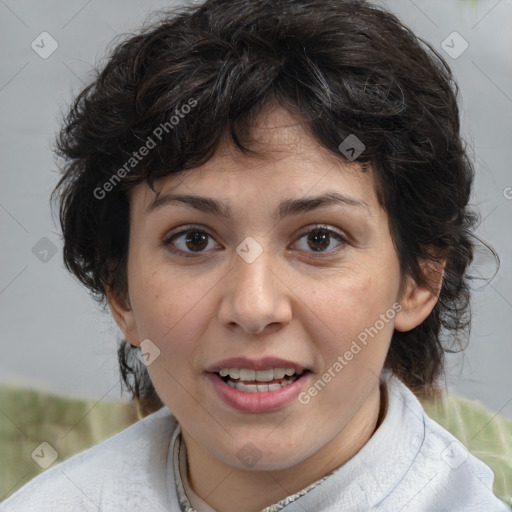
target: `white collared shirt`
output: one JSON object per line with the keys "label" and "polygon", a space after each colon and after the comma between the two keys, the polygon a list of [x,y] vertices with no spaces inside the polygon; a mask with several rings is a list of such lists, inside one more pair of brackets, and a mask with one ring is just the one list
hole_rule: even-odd
{"label": "white collared shirt", "polygon": [[[371,438],[354,457],[330,474],[301,492],[265,509],[266,512],[305,512],[506,512],[511,510],[492,493],[494,475],[489,467],[468,452],[456,438],[427,416],[414,394],[397,378],[386,374],[385,383],[388,396],[388,406],[386,416]],[[0,512],[62,512],[77,511],[128,512],[134,511],[169,512],[213,512],[212,508],[193,493],[186,479],[186,452],[179,449],[180,426],[166,406],[110,438],[50,468],[29,482],[0,505]]]}

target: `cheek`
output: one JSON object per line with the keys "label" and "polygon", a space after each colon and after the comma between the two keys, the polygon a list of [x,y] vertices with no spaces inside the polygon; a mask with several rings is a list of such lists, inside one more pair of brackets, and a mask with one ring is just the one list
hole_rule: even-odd
{"label": "cheek", "polygon": [[139,334],[144,338],[150,339],[159,349],[159,356],[147,368],[151,379],[161,399],[177,413],[190,407],[190,392],[193,388],[194,384],[190,370],[190,365],[194,366],[194,359],[197,355],[198,345],[197,340],[201,339],[200,332],[204,327],[203,322],[208,322],[204,308],[205,302],[200,300],[205,293],[203,288],[193,286],[189,279],[180,280],[178,276],[161,267],[143,276],[134,284],[133,297],[133,307]]}
{"label": "cheek", "polygon": [[212,295],[219,284],[219,276],[212,273],[204,273],[200,276],[191,277],[190,272],[171,269],[168,263],[153,266],[152,272],[139,273],[133,287],[133,307],[135,320],[141,340],[147,338],[157,345],[160,351],[160,357],[157,364],[148,367],[152,379],[155,384],[165,382],[164,388],[180,386],[172,379],[176,378],[183,383],[191,378],[190,368],[193,374],[198,366],[197,359],[201,357],[201,343],[215,313],[211,300]]}
{"label": "cheek", "polygon": [[187,322],[187,318],[194,314],[194,305],[198,306],[197,290],[190,283],[190,279],[186,282],[180,282],[179,276],[173,275],[167,266],[160,264],[151,264],[147,263],[140,265],[137,270],[132,271],[130,283],[130,296],[136,324],[140,335],[149,338],[159,346],[165,348],[166,340],[173,337],[173,332],[179,330],[182,324]]}
{"label": "cheek", "polygon": [[[359,364],[368,363],[376,359],[381,360],[386,351],[393,332],[393,320],[396,313],[393,308],[398,283],[393,280],[394,276],[383,273],[379,275],[368,272],[337,280],[331,280],[328,285],[316,288],[304,303],[308,306],[317,327],[313,328],[313,321],[309,328],[319,329],[315,332],[309,332],[310,338],[319,340],[323,345],[324,363],[328,366],[339,357],[350,351],[354,354],[346,354]],[[323,332],[325,336],[318,335]]]}
{"label": "cheek", "polygon": [[343,325],[360,325],[372,320],[372,323],[393,304],[393,300],[395,296],[395,289],[399,286],[389,280],[366,272],[356,275],[329,281],[326,285],[316,289],[310,296],[310,301],[315,309],[322,312],[328,324],[336,326]]}

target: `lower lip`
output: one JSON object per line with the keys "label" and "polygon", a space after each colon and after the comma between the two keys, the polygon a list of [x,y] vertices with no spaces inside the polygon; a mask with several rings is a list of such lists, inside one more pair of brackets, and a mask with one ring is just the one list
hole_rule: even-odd
{"label": "lower lip", "polygon": [[207,375],[221,399],[230,406],[239,411],[257,413],[275,411],[284,407],[292,402],[300,393],[305,386],[309,372],[305,372],[296,380],[292,383],[285,386],[278,390],[265,392],[257,392],[253,393],[241,391],[231,387],[226,383],[216,374],[207,374]]}

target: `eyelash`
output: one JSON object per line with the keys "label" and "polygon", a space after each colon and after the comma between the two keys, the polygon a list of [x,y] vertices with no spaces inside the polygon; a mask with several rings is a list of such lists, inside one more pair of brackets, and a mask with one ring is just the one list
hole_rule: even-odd
{"label": "eyelash", "polygon": [[[169,252],[185,257],[196,257],[206,254],[202,251],[197,251],[192,253],[188,253],[179,249],[172,248],[173,241],[188,233],[199,233],[204,234],[213,239],[213,237],[206,231],[198,226],[187,226],[186,228],[163,239],[162,243]],[[298,240],[301,240],[304,236],[315,232],[326,233],[338,240],[342,246],[346,245],[349,243],[346,237],[338,231],[324,225],[316,225],[299,234]],[[332,251],[306,251],[311,253],[315,256],[322,257],[332,256],[332,252],[339,252],[331,250]]]}

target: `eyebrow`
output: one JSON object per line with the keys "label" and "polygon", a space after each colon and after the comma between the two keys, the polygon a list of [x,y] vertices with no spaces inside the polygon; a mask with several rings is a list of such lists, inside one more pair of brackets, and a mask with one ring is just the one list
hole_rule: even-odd
{"label": "eyebrow", "polygon": [[[280,219],[294,215],[307,212],[324,206],[335,205],[339,205],[355,207],[368,210],[371,215],[368,205],[364,201],[342,194],[336,192],[332,192],[316,196],[297,199],[289,199],[282,201],[278,207],[276,216]],[[202,196],[174,194],[165,194],[156,197],[148,207],[146,211],[147,214],[163,206],[176,203],[191,207],[199,211],[227,219],[232,217],[232,212],[229,206],[215,199]]]}

